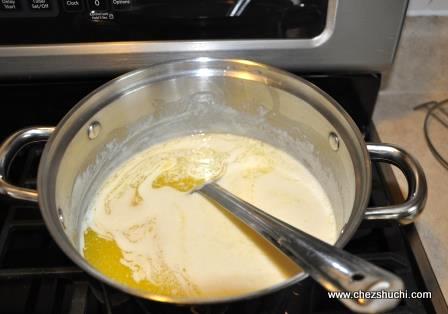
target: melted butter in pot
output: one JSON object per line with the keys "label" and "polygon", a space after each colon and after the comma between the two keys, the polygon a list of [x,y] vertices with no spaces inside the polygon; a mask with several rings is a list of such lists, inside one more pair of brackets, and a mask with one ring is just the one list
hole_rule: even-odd
{"label": "melted butter in pot", "polygon": [[328,198],[319,183],[302,164],[284,152],[257,140],[229,134],[207,134],[178,138],[151,147],[126,162],[114,172],[104,184],[97,195],[85,226],[83,252],[86,259],[95,267],[111,278],[130,287],[156,294],[174,297],[229,297],[257,291],[282,282],[301,271],[298,267],[249,228],[225,211],[202,197],[189,191],[211,179],[220,178],[218,183],[235,194],[294,226],[330,243],[335,243],[337,236],[334,215]]}
{"label": "melted butter in pot", "polygon": [[168,186],[182,192],[188,192],[201,185],[202,185],[211,180],[217,179],[224,173],[225,167],[224,162],[225,158],[225,154],[221,153],[209,148],[203,148],[193,149],[189,152],[182,151],[182,155],[173,158],[172,166],[162,172],[156,177],[152,183],[152,188],[159,188]]}

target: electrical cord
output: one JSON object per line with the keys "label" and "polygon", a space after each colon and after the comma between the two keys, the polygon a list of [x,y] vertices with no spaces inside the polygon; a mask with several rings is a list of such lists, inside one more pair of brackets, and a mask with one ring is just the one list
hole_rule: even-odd
{"label": "electrical cord", "polygon": [[[441,108],[444,104],[448,103],[448,99],[438,102],[431,102],[420,105],[415,107],[414,110],[417,110],[432,105],[428,110],[425,117],[423,130],[424,132],[425,139],[430,150],[433,155],[439,162],[444,168],[448,169],[448,161],[441,155],[432,141],[431,137],[429,135],[429,130],[430,118],[431,116],[436,119],[441,123],[448,129],[448,124],[443,120],[435,114],[435,111]],[[448,116],[448,112],[443,109],[443,113]]]}

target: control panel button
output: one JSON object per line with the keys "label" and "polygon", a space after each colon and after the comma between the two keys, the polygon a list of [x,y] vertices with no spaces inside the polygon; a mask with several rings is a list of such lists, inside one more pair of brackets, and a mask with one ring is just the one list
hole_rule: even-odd
{"label": "control panel button", "polygon": [[0,0],[0,11],[6,11],[4,12],[12,11],[10,12],[18,11],[21,9],[20,2],[19,0]]}
{"label": "control panel button", "polygon": [[89,4],[89,8],[92,10],[106,10],[107,8],[107,0],[88,0]]}
{"label": "control panel button", "polygon": [[132,0],[112,0],[112,5],[114,10],[127,10],[131,9],[132,5]]}
{"label": "control panel button", "polygon": [[51,0],[28,0],[29,6],[29,8],[33,11],[47,11],[51,10]]}
{"label": "control panel button", "polygon": [[83,9],[83,4],[82,0],[63,0],[64,9],[69,12],[75,12],[82,11]]}
{"label": "control panel button", "polygon": [[96,11],[92,10],[89,14],[89,17],[92,22],[112,22],[115,18],[115,16],[113,12],[109,11]]}

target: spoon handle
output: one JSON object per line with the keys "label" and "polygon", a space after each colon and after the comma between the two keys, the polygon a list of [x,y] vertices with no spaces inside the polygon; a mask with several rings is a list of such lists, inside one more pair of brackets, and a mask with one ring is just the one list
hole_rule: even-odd
{"label": "spoon handle", "polygon": [[397,292],[404,289],[403,281],[395,275],[341,249],[326,243],[272,216],[258,208],[244,201],[215,183],[208,183],[196,191],[210,200],[216,202],[269,241],[301,267],[307,273],[328,291],[337,292],[361,292],[375,294],[377,298],[365,298],[365,296],[353,296],[353,298],[341,298],[340,301],[353,311],[367,313],[387,311],[398,304],[400,296],[384,295],[388,292]]}

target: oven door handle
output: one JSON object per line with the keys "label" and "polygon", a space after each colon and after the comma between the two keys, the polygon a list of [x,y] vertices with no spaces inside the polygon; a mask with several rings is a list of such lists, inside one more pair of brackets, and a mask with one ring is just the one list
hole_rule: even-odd
{"label": "oven door handle", "polygon": [[370,155],[370,159],[373,161],[389,163],[396,166],[402,171],[406,178],[408,185],[408,195],[404,203],[388,206],[370,207],[365,210],[365,219],[397,219],[403,224],[412,223],[419,214],[423,211],[427,198],[427,182],[422,168],[418,162],[411,155],[401,148],[390,144],[378,144],[368,143],[367,148]]}
{"label": "oven door handle", "polygon": [[47,141],[55,129],[54,127],[32,127],[17,131],[6,139],[0,146],[0,194],[4,194],[16,199],[38,202],[38,192],[35,190],[16,186],[8,182],[6,178],[6,175],[12,161],[17,153],[26,145],[36,142]]}

